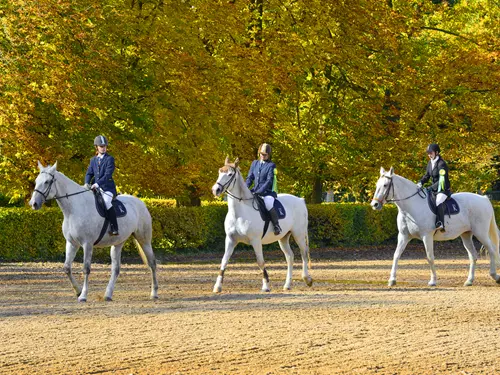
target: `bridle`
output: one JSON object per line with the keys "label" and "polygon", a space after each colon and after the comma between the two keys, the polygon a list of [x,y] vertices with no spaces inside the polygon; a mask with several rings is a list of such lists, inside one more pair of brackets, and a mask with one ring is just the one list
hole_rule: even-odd
{"label": "bridle", "polygon": [[235,172],[229,180],[224,184],[222,184],[217,181],[216,184],[220,186],[222,190],[221,194],[225,193],[230,196],[239,201],[248,200],[252,200],[256,199],[254,197],[250,198],[244,198],[238,197],[234,195],[228,191],[227,190],[230,186],[232,182],[233,184],[233,188],[236,181],[236,175],[240,173],[238,169],[239,168],[228,167],[230,168]]}
{"label": "bridle", "polygon": [[[52,186],[56,180],[55,175],[48,172],[42,171],[41,174],[44,173],[49,175],[53,178],[49,181],[49,184],[45,191],[43,192],[35,188],[34,191],[37,192],[43,196],[45,202],[55,199],[68,198],[72,196],[84,193],[91,190],[85,190],[70,194],[66,194],[62,196],[55,196],[52,198],[47,198],[50,193]],[[56,193],[57,195],[57,191],[56,189]]]}
{"label": "bridle", "polygon": [[[394,202],[403,201],[409,199],[418,194],[420,198],[424,199],[428,196],[423,188],[418,188],[416,192],[413,194],[405,198],[399,199],[394,199],[395,195],[394,189],[394,185],[392,177],[386,176],[384,174],[384,177],[390,180],[389,186],[387,190],[382,199],[376,198],[375,196],[372,198],[382,204],[385,202]],[[391,190],[392,188],[392,195],[393,199],[388,199],[389,194]],[[420,194],[423,193],[423,196]]]}

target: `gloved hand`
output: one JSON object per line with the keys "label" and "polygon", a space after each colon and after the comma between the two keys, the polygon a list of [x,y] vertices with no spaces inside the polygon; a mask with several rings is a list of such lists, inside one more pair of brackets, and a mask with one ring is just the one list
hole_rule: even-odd
{"label": "gloved hand", "polygon": [[91,187],[92,190],[98,189],[99,187],[100,186],[96,183],[94,183]]}
{"label": "gloved hand", "polygon": [[417,185],[418,188],[422,188],[422,183],[420,182],[418,182]]}
{"label": "gloved hand", "polygon": [[84,186],[85,189],[90,190],[91,189],[91,185],[87,183],[85,183]]}

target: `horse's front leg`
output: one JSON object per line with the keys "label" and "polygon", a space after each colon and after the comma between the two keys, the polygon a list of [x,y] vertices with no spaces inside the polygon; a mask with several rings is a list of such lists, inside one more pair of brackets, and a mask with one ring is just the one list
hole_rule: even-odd
{"label": "horse's front leg", "polygon": [[112,260],[111,269],[111,274],[110,278],[104,297],[104,301],[112,301],[112,297],[115,286],[116,281],[120,273],[121,259],[121,253],[124,243],[120,243],[122,244],[112,246],[110,252],[111,262]]}
{"label": "horse's front leg", "polygon": [[393,262],[389,280],[388,283],[389,286],[393,286],[396,285],[396,276],[398,264],[398,262],[401,256],[407,245],[410,240],[407,235],[400,233],[399,232],[398,237],[398,241],[396,250],[393,257]]}
{"label": "horse's front leg", "polygon": [[291,290],[293,271],[294,254],[290,246],[289,241],[291,233],[289,233],[278,241],[281,249],[285,256],[287,263],[287,274],[285,283],[282,290]]}
{"label": "horse's front leg", "polygon": [[221,262],[220,271],[213,289],[213,293],[220,293],[222,290],[222,286],[224,275],[225,270],[236,245],[238,243],[228,235],[226,235],[225,242],[225,252],[223,258]]}
{"label": "horse's front leg", "polygon": [[262,243],[260,239],[259,239],[257,240],[256,240],[251,243],[254,249],[256,256],[258,265],[261,270],[263,274],[262,287],[262,291],[265,292],[270,292],[269,279],[269,277],[267,271],[265,267],[265,263],[263,255],[262,247]]}
{"label": "horse's front leg", "polygon": [[63,268],[71,283],[78,297],[81,293],[81,290],[76,280],[73,275],[72,270],[72,264],[75,258],[77,252],[80,246],[72,244],[69,240],[66,243],[66,253],[65,260]]}
{"label": "horse's front leg", "polygon": [[433,250],[434,242],[434,232],[431,232],[433,233],[427,235],[422,238],[425,248],[428,262],[430,266],[431,273],[431,277],[429,282],[428,283],[429,286],[436,286],[437,282],[437,278],[436,273],[434,259],[434,248]]}
{"label": "horse's front leg", "polygon": [[82,290],[80,295],[78,298],[78,302],[87,302],[88,284],[88,280],[91,269],[91,261],[92,257],[93,245],[86,242],[83,246],[84,253],[83,260],[83,270],[84,278]]}

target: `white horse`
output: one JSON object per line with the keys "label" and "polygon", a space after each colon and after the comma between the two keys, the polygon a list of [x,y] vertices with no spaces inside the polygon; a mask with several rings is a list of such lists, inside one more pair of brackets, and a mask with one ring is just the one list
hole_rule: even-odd
{"label": "white horse", "polygon": [[[57,171],[57,162],[52,166],[43,167],[38,161],[40,172],[35,181],[35,187],[29,205],[36,210],[40,209],[45,202],[52,199],[56,200],[64,215],[62,229],[66,242],[66,256],[64,266],[64,271],[68,276],[78,297],[78,301],[83,302],[87,301],[88,282],[91,266],[91,260],[94,244],[99,237],[105,219],[100,216],[96,209],[94,196],[91,192]],[[116,281],[120,271],[122,247],[130,235],[134,236],[134,241],[145,264],[151,268],[152,282],[151,299],[158,299],[158,285],[156,275],[156,260],[151,246],[152,234],[152,228],[151,217],[144,203],[137,198],[129,195],[120,195],[119,200],[123,202],[127,210],[127,215],[118,219],[120,232],[119,236],[112,236],[107,232],[95,247],[102,247],[111,246],[112,273],[104,297],[106,301],[111,301]],[[80,246],[84,247],[83,267],[84,281],[81,290],[72,273],[72,263]]]}
{"label": "white horse", "polygon": [[460,213],[452,216],[445,215],[445,233],[435,229],[435,216],[430,209],[427,202],[426,193],[414,183],[394,173],[393,167],[388,173],[382,167],[371,205],[373,209],[380,210],[385,202],[394,202],[398,208],[397,224],[399,233],[397,247],[394,255],[392,268],[388,284],[392,286],[396,284],[396,274],[398,262],[405,248],[411,239],[417,238],[423,241],[431,271],[431,276],[428,286],[436,286],[436,270],[435,272],[433,242],[451,240],[461,236],[464,246],[467,250],[470,262],[469,274],[464,286],[471,286],[474,280],[477,253],[473,243],[473,235],[486,247],[490,256],[490,275],[499,284],[500,278],[496,271],[496,266],[500,265],[499,246],[499,233],[496,223],[493,207],[488,198],[472,193],[457,193],[452,195],[460,207]]}
{"label": "white horse", "polygon": [[286,211],[286,217],[280,221],[281,235],[275,235],[271,225],[263,237],[264,222],[261,217],[252,193],[247,187],[238,167],[239,160],[237,158],[233,164],[226,158],[225,165],[219,171],[219,175],[216,184],[211,188],[215,197],[227,192],[228,196],[228,212],[225,219],[225,252],[221,264],[220,272],[213,289],[214,293],[221,292],[224,274],[227,265],[235,247],[240,242],[253,245],[258,265],[263,273],[263,280],[262,291],[270,292],[269,279],[264,260],[262,245],[278,241],[287,261],[287,275],[283,290],[291,290],[294,255],[289,243],[291,234],[301,250],[301,254],[303,266],[302,277],[309,287],[313,282],[308,270],[310,260],[309,255],[308,230],[308,214],[306,205],[304,200],[295,196],[287,194],[279,194],[278,196]]}

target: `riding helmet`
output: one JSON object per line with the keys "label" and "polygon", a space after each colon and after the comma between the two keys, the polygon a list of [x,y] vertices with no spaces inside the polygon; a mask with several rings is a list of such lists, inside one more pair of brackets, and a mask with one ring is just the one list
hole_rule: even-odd
{"label": "riding helmet", "polygon": [[108,141],[106,137],[101,135],[100,135],[96,137],[94,141],[94,146],[108,146]]}
{"label": "riding helmet", "polygon": [[434,152],[438,153],[440,152],[440,148],[438,144],[432,143],[433,144],[429,144],[426,151],[427,153]]}
{"label": "riding helmet", "polygon": [[269,155],[269,159],[271,159],[271,156],[272,150],[270,145],[266,143],[264,143],[260,146],[259,147],[259,154],[267,154]]}

